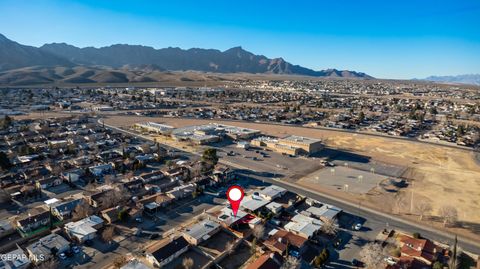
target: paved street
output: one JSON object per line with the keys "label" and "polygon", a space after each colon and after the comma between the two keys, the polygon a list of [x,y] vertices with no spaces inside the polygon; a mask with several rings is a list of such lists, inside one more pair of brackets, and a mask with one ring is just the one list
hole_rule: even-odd
{"label": "paved street", "polygon": [[[254,174],[258,175],[248,175],[263,181],[281,186],[299,194],[327,203],[340,207],[340,208],[355,215],[360,216],[368,220],[368,224],[373,230],[378,228],[382,229],[387,225],[392,228],[413,232],[419,232],[424,236],[437,241],[451,244],[454,239],[454,235],[439,230],[415,223],[367,208],[360,207],[349,202],[343,201],[335,197],[317,192],[313,192],[297,185],[284,181],[274,179],[271,174],[266,176],[263,176],[253,169],[239,165],[238,164],[220,159],[220,162],[230,166],[248,171],[249,169]],[[474,242],[467,238],[459,237],[458,238],[459,244],[464,250],[476,253],[480,253],[480,246],[478,242]],[[140,135],[129,131],[123,130],[114,126],[105,125],[106,127],[151,141],[152,139],[147,136]]]}

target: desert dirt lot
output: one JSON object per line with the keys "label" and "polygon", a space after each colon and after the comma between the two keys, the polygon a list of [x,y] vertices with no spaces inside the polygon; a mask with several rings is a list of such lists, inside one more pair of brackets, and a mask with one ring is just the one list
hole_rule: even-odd
{"label": "desert dirt lot", "polygon": [[[480,212],[480,167],[475,161],[471,152],[439,146],[392,139],[385,137],[377,137],[326,130],[303,128],[255,123],[211,120],[143,117],[129,116],[110,116],[105,123],[126,127],[138,122],[152,121],[166,124],[176,127],[216,122],[260,130],[264,134],[282,137],[291,134],[323,139],[328,147],[367,157],[371,160],[409,168],[401,176],[414,181],[413,185],[393,192],[378,190],[372,195],[349,194],[350,198],[358,199],[365,204],[370,204],[384,211],[402,214],[417,214],[415,204],[421,201],[429,202],[433,209],[428,215],[438,215],[438,211],[442,206],[449,205],[456,207],[458,211],[458,219],[466,225],[480,223],[480,215],[472,212]],[[304,183],[300,178],[298,183],[303,184],[321,191],[333,191],[324,188],[320,185]],[[412,191],[414,196],[414,206],[410,207]],[[343,192],[338,194],[344,196]]]}

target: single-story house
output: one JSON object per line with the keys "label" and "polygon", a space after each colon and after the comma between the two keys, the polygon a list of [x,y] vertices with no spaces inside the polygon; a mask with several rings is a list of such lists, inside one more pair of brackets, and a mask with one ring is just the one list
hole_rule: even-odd
{"label": "single-story house", "polygon": [[51,234],[41,238],[33,244],[29,245],[26,249],[30,258],[30,260],[37,264],[63,252],[67,251],[70,247],[70,242],[61,236],[57,234]]}
{"label": "single-story house", "polygon": [[27,255],[25,253],[21,248],[18,248],[8,253],[4,254],[1,254],[5,257],[4,259],[0,259],[0,268],[3,269],[26,269],[30,267],[31,262]]}
{"label": "single-story house", "polygon": [[221,227],[220,224],[215,221],[207,219],[200,222],[187,227],[183,233],[183,235],[188,242],[193,245],[197,245],[204,241],[208,239],[219,231]]}
{"label": "single-story house", "polygon": [[65,224],[65,229],[66,233],[70,235],[74,239],[81,243],[82,243],[88,240],[91,240],[96,237],[97,229],[101,228],[104,222],[102,218],[97,216],[93,215],[78,221]]}
{"label": "single-story house", "polygon": [[160,268],[164,266],[172,261],[188,250],[189,244],[187,240],[182,236],[172,240],[168,239],[164,240],[148,248],[145,252],[146,260],[153,265]]}
{"label": "single-story house", "polygon": [[259,192],[259,195],[266,200],[271,201],[285,194],[287,191],[286,189],[275,185],[270,185]]}

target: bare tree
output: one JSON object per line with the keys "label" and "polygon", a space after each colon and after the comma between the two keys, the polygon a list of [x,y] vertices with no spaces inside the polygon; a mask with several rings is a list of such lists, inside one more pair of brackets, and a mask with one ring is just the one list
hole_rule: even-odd
{"label": "bare tree", "polygon": [[142,150],[142,152],[146,154],[149,153],[150,153],[151,149],[150,150],[150,145],[147,143],[145,143],[140,146]]}
{"label": "bare tree", "polygon": [[300,261],[294,257],[290,256],[288,256],[285,260],[282,266],[281,265],[281,269],[298,269],[300,266]]}
{"label": "bare tree", "polygon": [[420,216],[420,220],[424,220],[423,219],[424,216],[432,211],[432,207],[430,203],[424,200],[422,201],[420,201],[416,206],[416,208]]}
{"label": "bare tree", "polygon": [[92,214],[93,212],[92,208],[90,206],[87,202],[83,201],[82,201],[75,207],[72,213],[72,218],[76,220],[85,218]]}
{"label": "bare tree", "polygon": [[113,239],[114,233],[114,227],[112,226],[107,226],[103,231],[101,235],[103,241],[108,242],[110,245]]}
{"label": "bare tree", "polygon": [[115,268],[120,268],[126,264],[127,262],[127,260],[125,256],[119,256],[115,258],[113,262]]}
{"label": "bare tree", "polygon": [[194,262],[192,258],[186,257],[185,257],[182,262],[182,264],[185,269],[189,269],[193,268],[194,264]]}
{"label": "bare tree", "polygon": [[443,223],[445,227],[448,224],[453,224],[457,221],[458,217],[458,213],[456,208],[452,206],[447,205],[442,207],[441,207],[438,212],[439,216],[443,219]]}
{"label": "bare tree", "polygon": [[335,235],[337,232],[337,227],[334,220],[330,219],[328,219],[324,221],[321,229],[322,231],[323,232],[328,235]]}
{"label": "bare tree", "polygon": [[360,255],[367,268],[380,268],[383,261],[383,250],[380,244],[374,243],[367,243],[362,249],[360,253]]}
{"label": "bare tree", "polygon": [[190,174],[191,178],[193,178],[198,177],[202,175],[203,168],[203,164],[200,162],[196,162],[192,167],[190,170]]}
{"label": "bare tree", "polygon": [[130,194],[126,188],[121,185],[116,186],[113,190],[106,192],[101,199],[101,204],[103,208],[108,208],[122,204],[123,204],[130,198]]}
{"label": "bare tree", "polygon": [[253,230],[253,236],[258,239],[259,239],[263,238],[265,231],[265,227],[263,225],[259,224],[260,225],[255,226]]}

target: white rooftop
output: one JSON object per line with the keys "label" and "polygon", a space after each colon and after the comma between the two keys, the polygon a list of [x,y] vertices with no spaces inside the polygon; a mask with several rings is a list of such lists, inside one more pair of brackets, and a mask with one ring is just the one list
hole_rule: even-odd
{"label": "white rooftop", "polygon": [[245,197],[241,203],[241,208],[243,208],[251,211],[255,211],[260,208],[268,204],[270,201],[258,196],[247,196],[249,197]]}
{"label": "white rooftop", "polygon": [[46,200],[43,202],[47,205],[49,205],[59,202],[60,200],[56,198],[53,198]]}
{"label": "white rooftop", "polygon": [[185,233],[194,238],[198,240],[203,238],[204,240],[208,239],[210,233],[220,227],[220,224],[214,221],[207,219],[200,222],[186,228]]}
{"label": "white rooftop", "polygon": [[233,213],[232,209],[225,207],[223,209],[222,207],[221,213],[218,217],[218,220],[223,222],[228,225],[230,225],[246,216],[247,214],[246,212],[242,210],[238,210],[236,218],[233,214]]}
{"label": "white rooftop", "polygon": [[279,186],[274,185],[270,185],[272,186],[269,186],[260,191],[259,194],[266,199],[271,200],[269,199],[274,199],[279,196],[286,192],[286,189]]}

